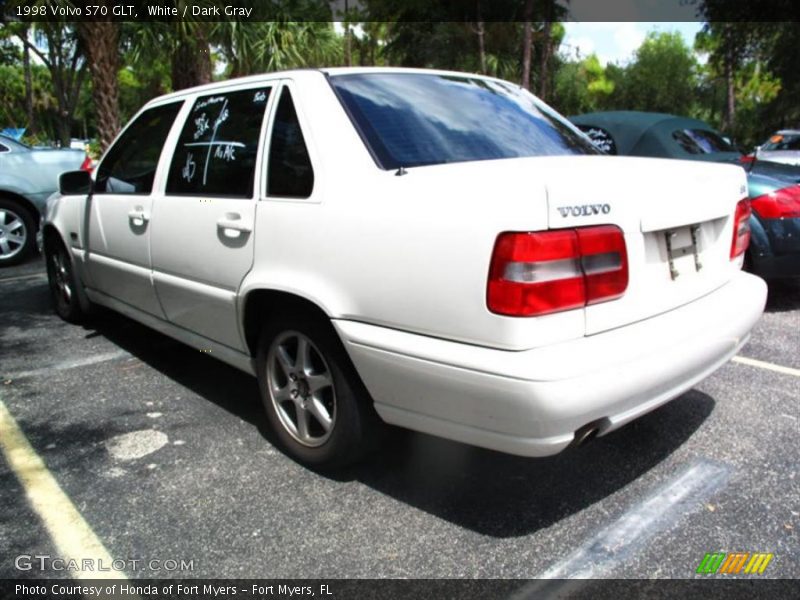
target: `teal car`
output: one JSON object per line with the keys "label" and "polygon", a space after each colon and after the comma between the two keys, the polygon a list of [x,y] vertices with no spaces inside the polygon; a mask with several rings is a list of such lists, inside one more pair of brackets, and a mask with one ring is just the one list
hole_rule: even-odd
{"label": "teal car", "polygon": [[91,163],[83,150],[69,149],[34,149],[11,138],[0,135],[0,268],[19,263],[32,253],[36,246],[36,234],[41,216],[44,212],[47,199],[58,189],[58,178],[62,172],[83,169],[88,170]]}
{"label": "teal car", "polygon": [[765,278],[800,277],[800,174],[800,168],[772,162],[748,159],[720,133],[703,121],[668,114],[631,111],[613,111],[592,113],[570,117],[570,121],[586,134],[599,149],[608,154],[668,158],[733,163],[741,165],[748,174],[748,192],[753,212],[750,219],[751,239],[745,260],[746,268]]}

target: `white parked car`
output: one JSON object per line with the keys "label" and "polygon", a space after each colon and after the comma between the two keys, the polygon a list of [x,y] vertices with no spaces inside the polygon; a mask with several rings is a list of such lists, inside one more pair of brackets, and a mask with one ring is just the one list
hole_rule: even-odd
{"label": "white parked car", "polygon": [[332,69],[283,72],[218,83],[161,97],[146,105],[112,144],[92,176],[79,172],[62,175],[61,194],[50,202],[44,233],[49,278],[57,312],[67,320],[79,320],[93,303],[116,310],[258,377],[269,421],[287,452],[305,464],[332,466],[351,461],[369,448],[382,422],[522,456],[551,455],[594,434],[603,435],[679,395],[729,360],[745,343],[765,304],[765,282],[740,270],[749,237],[746,173],[738,166],[599,155],[587,139],[550,108],[514,84],[478,75],[406,69]]}
{"label": "white parked car", "polygon": [[796,129],[778,130],[762,145],[756,148],[755,153],[755,157],[760,160],[775,162],[796,166],[800,166],[800,130]]}

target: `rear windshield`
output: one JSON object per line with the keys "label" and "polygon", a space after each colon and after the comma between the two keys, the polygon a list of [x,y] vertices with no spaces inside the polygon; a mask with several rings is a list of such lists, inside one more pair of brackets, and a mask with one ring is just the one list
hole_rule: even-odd
{"label": "rear windshield", "polygon": [[738,152],[737,148],[723,138],[718,134],[710,130],[692,129],[675,130],[672,135],[675,140],[682,146],[685,151],[691,154],[706,154],[724,152]]}
{"label": "rear windshield", "polygon": [[387,169],[467,161],[539,156],[590,154],[599,153],[589,141],[567,125],[545,107],[537,104],[532,96],[509,84],[469,77],[408,73],[370,73],[331,76],[330,80],[364,141],[381,167]]}

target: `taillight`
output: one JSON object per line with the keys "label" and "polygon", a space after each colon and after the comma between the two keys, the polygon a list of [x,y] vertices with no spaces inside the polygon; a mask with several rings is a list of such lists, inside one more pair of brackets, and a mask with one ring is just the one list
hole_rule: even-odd
{"label": "taillight", "polygon": [[730,258],[733,259],[743,254],[749,245],[750,237],[750,227],[749,220],[752,213],[749,200],[743,199],[737,203],[734,219],[733,236],[730,254]]}
{"label": "taillight", "polygon": [[92,162],[91,158],[87,155],[86,155],[84,160],[79,169],[90,173],[92,172]]}
{"label": "taillight", "polygon": [[500,234],[496,241],[492,257],[487,288],[487,306],[492,312],[510,316],[534,316],[578,308],[618,298],[625,292],[628,282],[628,268],[626,248],[623,233],[618,227],[608,225],[593,227],[535,232],[509,232]]}
{"label": "taillight", "polygon": [[789,218],[796,218],[800,217],[800,185],[796,185],[768,193],[751,200],[752,209],[761,217],[766,219]]}

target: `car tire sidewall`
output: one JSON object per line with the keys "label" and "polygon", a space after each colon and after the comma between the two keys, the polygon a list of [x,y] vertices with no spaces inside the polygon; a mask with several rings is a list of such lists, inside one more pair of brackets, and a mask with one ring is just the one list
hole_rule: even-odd
{"label": "car tire sidewall", "polygon": [[[328,469],[344,467],[358,460],[369,450],[373,448],[380,422],[371,405],[371,400],[331,325],[321,319],[299,313],[288,313],[270,320],[262,330],[257,355],[257,372],[261,397],[271,429],[287,453],[299,462],[313,468]],[[331,435],[320,447],[309,447],[299,443],[287,432],[278,415],[267,390],[267,358],[272,342],[288,330],[301,333],[311,340],[326,362],[334,383],[337,416]]]}
{"label": "car tire sidewall", "polygon": [[[78,293],[78,287],[80,283],[75,272],[70,254],[59,240],[48,240],[45,245],[45,259],[49,288],[55,311],[62,319],[72,323],[80,322],[85,318],[85,313],[80,304]],[[66,301],[58,291],[55,279],[55,266],[52,259],[57,254],[61,255],[68,271],[68,275],[72,288],[72,295],[70,301]]]}
{"label": "car tire sidewall", "polygon": [[20,251],[16,253],[13,257],[7,258],[0,257],[0,268],[18,264],[23,261],[34,252],[36,232],[34,217],[28,209],[13,202],[0,197],[0,209],[5,210],[14,214],[21,220],[26,230],[26,241]]}

